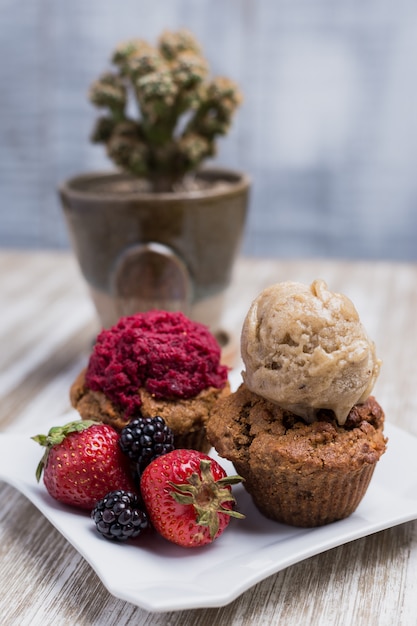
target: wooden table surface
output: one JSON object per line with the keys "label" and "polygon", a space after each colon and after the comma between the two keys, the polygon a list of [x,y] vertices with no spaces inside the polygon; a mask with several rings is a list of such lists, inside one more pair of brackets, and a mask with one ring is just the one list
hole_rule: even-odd
{"label": "wooden table surface", "polygon": [[[153,614],[113,597],[87,563],[19,492],[1,481],[0,486],[0,625],[43,625],[122,625],[127,624],[185,626],[245,625],[249,624],[291,626],[297,624],[322,625],[417,625],[417,522],[409,522],[331,550],[292,566],[264,580],[225,607]],[[86,363],[92,341],[99,328],[86,288],[71,253],[0,251],[0,430],[12,432],[39,432],[42,425],[69,409],[68,389],[76,374]],[[331,260],[295,261],[240,259],[237,263],[222,324],[238,337],[244,316],[253,298],[265,287],[275,282],[288,279],[308,282],[319,277],[325,279],[332,290],[343,292],[353,300],[369,333],[376,343],[383,366],[375,391],[389,421],[417,436],[417,362],[415,356],[417,345],[417,266],[405,264],[344,262]]]}

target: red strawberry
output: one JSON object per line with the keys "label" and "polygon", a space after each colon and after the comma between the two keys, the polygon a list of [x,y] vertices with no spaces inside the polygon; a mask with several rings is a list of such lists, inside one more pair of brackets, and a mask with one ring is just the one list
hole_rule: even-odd
{"label": "red strawberry", "polygon": [[143,472],[141,480],[142,497],[152,524],[157,532],[172,542],[185,547],[197,547],[210,543],[222,533],[229,523],[231,516],[243,519],[243,515],[233,510],[235,499],[231,492],[231,485],[242,481],[241,476],[227,476],[225,470],[214,460],[202,453],[194,450],[177,449],[161,456],[150,463]]}
{"label": "red strawberry", "polygon": [[92,509],[98,501],[111,491],[119,489],[136,492],[129,470],[127,457],[123,455],[118,443],[119,435],[111,426],[91,421],[80,420],[58,427],[51,428],[48,435],[38,435],[31,438],[41,445],[46,446],[46,451],[37,468],[36,475],[38,483],[43,472],[44,483],[50,495],[61,502],[85,509]]}

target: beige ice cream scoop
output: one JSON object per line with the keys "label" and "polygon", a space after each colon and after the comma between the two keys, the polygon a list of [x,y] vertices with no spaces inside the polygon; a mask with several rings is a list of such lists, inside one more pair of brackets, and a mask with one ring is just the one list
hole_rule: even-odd
{"label": "beige ice cream scoop", "polygon": [[369,339],[353,304],[346,296],[331,292],[324,281],[316,280],[309,286],[294,282],[284,282],[273,285],[263,291],[253,302],[244,322],[241,339],[241,350],[245,368],[243,375],[245,383],[250,390],[310,421],[314,419],[318,409],[332,409],[340,425],[344,423],[351,408],[357,403],[364,402],[369,395],[379,374],[380,362],[376,357],[374,343]]}

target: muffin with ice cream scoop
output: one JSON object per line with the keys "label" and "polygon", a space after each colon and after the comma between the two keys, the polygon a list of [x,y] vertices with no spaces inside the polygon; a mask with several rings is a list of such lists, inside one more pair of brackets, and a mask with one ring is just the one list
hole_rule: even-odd
{"label": "muffin with ice cream scoop", "polygon": [[244,364],[243,383],[237,391],[220,402],[207,425],[208,438],[219,454],[233,462],[236,470],[245,480],[244,485],[263,514],[280,522],[303,527],[320,526],[348,516],[356,509],[366,492],[377,462],[386,449],[386,439],[383,432],[384,412],[371,393],[379,372],[381,363],[352,303],[346,296],[331,292],[324,281],[316,280],[309,286],[293,282],[278,283],[264,290],[253,302],[244,321],[241,338],[241,351]]}

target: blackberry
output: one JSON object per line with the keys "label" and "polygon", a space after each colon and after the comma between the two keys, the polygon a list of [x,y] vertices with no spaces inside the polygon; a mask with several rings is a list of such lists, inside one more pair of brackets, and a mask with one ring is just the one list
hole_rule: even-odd
{"label": "blackberry", "polygon": [[105,538],[116,541],[124,541],[137,537],[143,532],[151,526],[146,513],[143,509],[138,496],[134,493],[121,490],[117,490],[109,493],[97,503],[90,516],[93,520],[99,533],[101,533]]}
{"label": "blackberry", "polygon": [[172,431],[166,424],[162,417],[156,416],[154,417],[140,417],[136,418],[123,428],[120,434],[119,443],[122,450],[130,459],[136,463],[136,469],[139,477],[147,465],[156,458],[174,449],[174,436]]}

